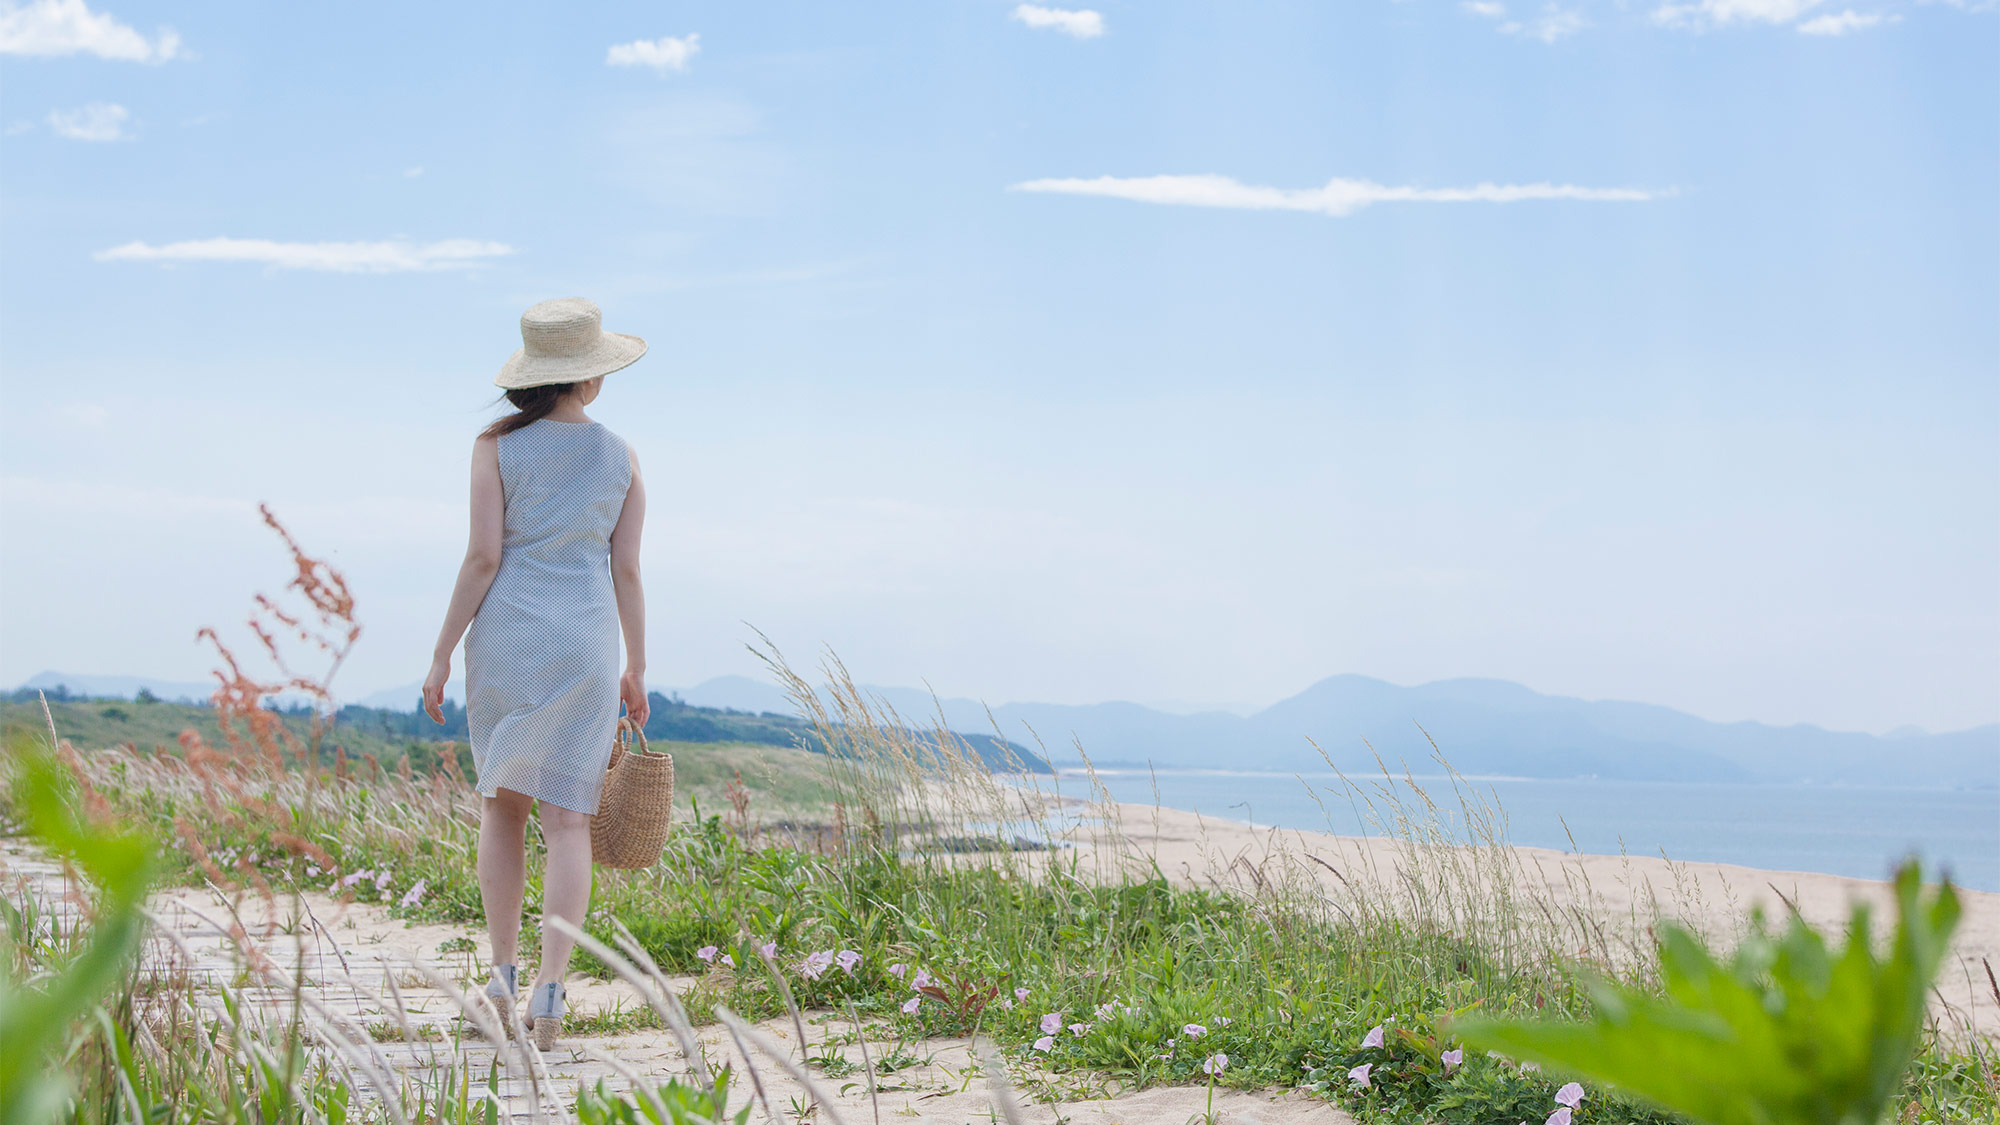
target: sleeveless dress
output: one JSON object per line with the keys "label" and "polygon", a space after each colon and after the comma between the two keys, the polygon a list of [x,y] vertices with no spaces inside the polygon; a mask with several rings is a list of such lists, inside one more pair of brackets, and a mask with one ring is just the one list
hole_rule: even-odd
{"label": "sleeveless dress", "polygon": [[496,439],[505,501],[501,566],[465,637],[466,710],[478,792],[489,797],[506,788],[579,813],[594,814],[598,806],[620,710],[619,683],[620,632],[609,562],[609,543],[632,479],[626,443],[599,423],[567,423],[544,418]]}

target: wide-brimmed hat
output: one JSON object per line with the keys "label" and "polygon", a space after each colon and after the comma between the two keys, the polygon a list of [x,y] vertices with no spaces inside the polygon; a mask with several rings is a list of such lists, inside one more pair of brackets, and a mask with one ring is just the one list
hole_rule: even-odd
{"label": "wide-brimmed hat", "polygon": [[584,298],[562,298],[537,303],[523,314],[520,323],[524,347],[513,354],[503,366],[494,384],[507,390],[545,385],[586,381],[627,367],[645,354],[648,345],[639,337],[602,331],[601,311],[596,304]]}

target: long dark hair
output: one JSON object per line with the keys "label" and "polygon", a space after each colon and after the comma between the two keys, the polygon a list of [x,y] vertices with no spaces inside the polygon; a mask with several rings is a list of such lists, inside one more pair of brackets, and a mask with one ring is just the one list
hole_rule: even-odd
{"label": "long dark hair", "polygon": [[482,437],[498,437],[522,428],[548,416],[558,407],[563,399],[577,389],[578,383],[554,383],[506,390],[502,397],[516,408],[516,413],[497,419],[482,432]]}

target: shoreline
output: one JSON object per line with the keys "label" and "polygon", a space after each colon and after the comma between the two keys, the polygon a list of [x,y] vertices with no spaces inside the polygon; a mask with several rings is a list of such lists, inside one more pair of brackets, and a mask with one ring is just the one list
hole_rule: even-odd
{"label": "shoreline", "polygon": [[[1893,929],[1896,914],[1892,885],[1883,880],[1713,862],[1570,852],[1528,845],[1502,845],[1513,866],[1514,894],[1605,923],[1627,923],[1642,931],[1657,919],[1680,920],[1727,949],[1745,929],[1752,908],[1762,908],[1768,926],[1778,926],[1792,910],[1834,940],[1846,935],[1854,903],[1869,903],[1872,935],[1879,945]],[[1461,858],[1470,845],[1451,843],[1417,845],[1388,836],[1355,836],[1247,823],[1164,806],[1041,794],[1052,820],[1064,824],[1061,839],[1082,860],[1131,872],[1136,861],[1176,883],[1255,894],[1278,876],[1301,880],[1332,902],[1354,894],[1358,888],[1401,882],[1410,860]],[[2000,893],[1954,886],[1964,909],[1949,954],[1940,968],[1932,1007],[1942,1023],[1958,1023],[1988,1041],[2000,1036],[2000,999],[1989,984],[1988,967],[2000,974]]]}

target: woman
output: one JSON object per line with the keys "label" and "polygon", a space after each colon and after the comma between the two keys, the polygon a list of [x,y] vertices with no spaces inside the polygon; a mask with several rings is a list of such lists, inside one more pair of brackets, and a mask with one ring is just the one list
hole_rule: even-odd
{"label": "woman", "polygon": [[[424,708],[438,722],[453,649],[465,637],[467,721],[483,804],[476,862],[495,972],[485,992],[510,1030],[517,998],[517,947],[525,885],[525,831],[531,807],[538,811],[546,851],[540,964],[529,999],[527,1025],[542,1051],[553,1048],[564,1010],[564,979],[573,941],[546,922],[556,917],[581,926],[592,888],[590,818],[597,808],[622,704],[633,722],[646,721],[644,614],[639,564],[644,495],[637,459],[625,442],[583,413],[599,394],[604,376],[636,362],[647,350],[643,339],[602,332],[600,310],[588,300],[572,298],[538,303],[521,318],[524,347],[508,360],[495,381],[517,411],[488,426],[473,445],[470,541],[423,689]],[[621,628],[626,655],[624,675],[617,672]]]}

